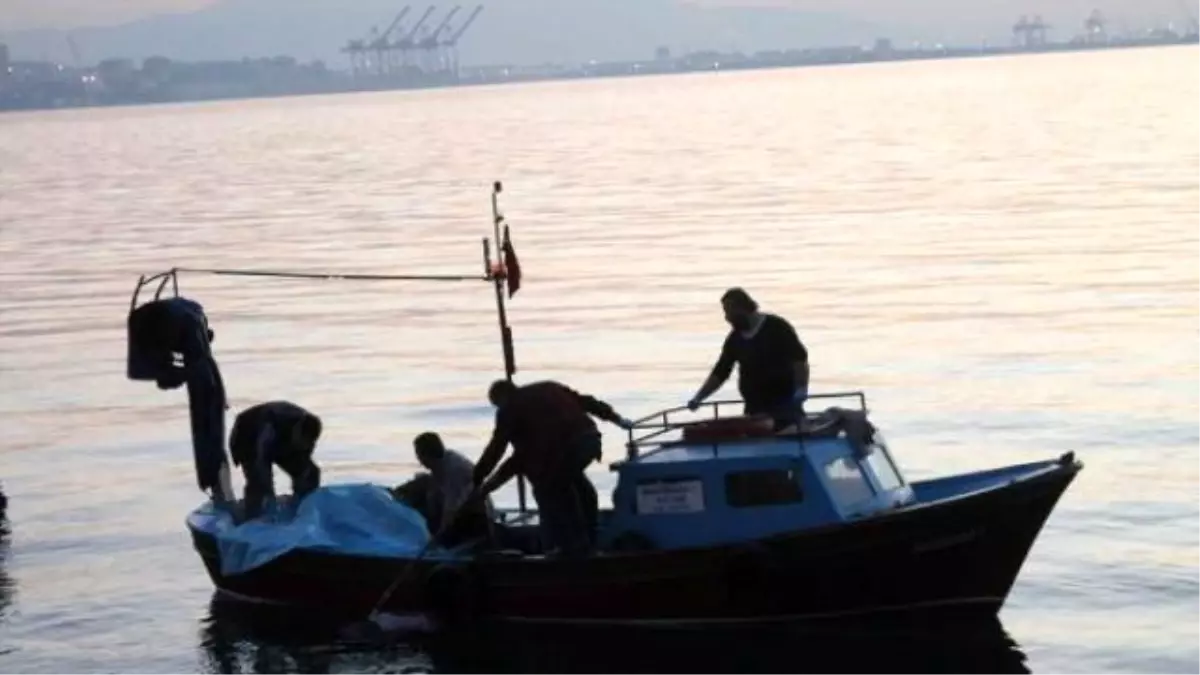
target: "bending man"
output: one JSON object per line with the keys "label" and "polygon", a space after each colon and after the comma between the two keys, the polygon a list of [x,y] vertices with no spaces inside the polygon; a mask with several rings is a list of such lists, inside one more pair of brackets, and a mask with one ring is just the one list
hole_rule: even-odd
{"label": "bending man", "polygon": [[[585,471],[587,466],[601,457],[601,435],[590,415],[629,429],[633,424],[617,414],[610,405],[593,397],[581,394],[558,382],[544,381],[518,387],[505,379],[491,384],[488,396],[496,411],[495,427],[490,441],[475,467],[474,480],[483,495],[490,494],[519,472],[529,480],[539,508],[539,519],[548,550],[568,555],[582,555],[594,545],[598,516],[598,496]],[[488,478],[510,442],[513,446],[513,455]]]}
{"label": "bending man", "polygon": [[317,416],[297,405],[286,401],[271,401],[254,406],[243,411],[236,417],[230,436],[230,447],[233,463],[242,467],[246,483],[244,490],[244,519],[249,520],[261,515],[266,499],[275,500],[273,466],[278,466],[288,474],[292,482],[294,504],[298,505],[303,498],[320,486],[320,471],[311,458],[322,430],[322,423]]}

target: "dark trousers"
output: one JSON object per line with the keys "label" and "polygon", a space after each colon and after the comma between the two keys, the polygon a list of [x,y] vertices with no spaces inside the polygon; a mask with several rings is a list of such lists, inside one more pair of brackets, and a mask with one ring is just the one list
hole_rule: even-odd
{"label": "dark trousers", "polygon": [[531,481],[534,497],[538,505],[540,525],[547,550],[557,548],[565,555],[583,555],[594,546],[598,521],[598,494],[585,472],[586,466],[600,458],[601,440],[599,433],[585,435],[569,440],[564,448],[565,458],[558,465],[558,471]]}
{"label": "dark trousers", "polygon": [[245,480],[245,492],[244,497],[245,519],[249,520],[261,514],[264,500],[269,495],[274,497],[274,484],[272,467],[277,466],[290,476],[293,495],[293,506],[297,506],[306,496],[318,488],[320,484],[320,470],[309,455],[292,455],[272,458],[260,471],[256,469],[254,462],[244,462],[242,466]]}

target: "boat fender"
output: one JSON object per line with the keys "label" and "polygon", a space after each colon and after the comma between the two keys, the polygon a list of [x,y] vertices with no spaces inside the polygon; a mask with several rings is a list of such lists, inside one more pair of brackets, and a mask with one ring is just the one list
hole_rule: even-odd
{"label": "boat fender", "polygon": [[646,552],[655,551],[659,548],[655,542],[647,536],[641,532],[633,530],[628,530],[616,535],[608,547],[610,551],[619,552]]}
{"label": "boat fender", "polygon": [[471,566],[443,564],[430,571],[425,581],[425,591],[428,604],[434,614],[447,623],[461,624],[474,618],[477,610],[478,592],[477,576]]}

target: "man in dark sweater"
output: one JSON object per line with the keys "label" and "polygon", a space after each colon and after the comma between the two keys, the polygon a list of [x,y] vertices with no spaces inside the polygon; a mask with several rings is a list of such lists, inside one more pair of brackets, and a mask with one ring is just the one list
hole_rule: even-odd
{"label": "man in dark sweater", "polygon": [[777,427],[794,422],[802,402],[807,395],[809,374],[808,353],[790,324],[781,317],[760,311],[756,302],[742,288],[731,288],[723,295],[721,300],[726,320],[733,328],[725,339],[719,358],[707,379],[687,405],[692,410],[724,384],[731,374],[734,364],[739,368],[739,390],[744,402],[744,413],[748,415],[769,414],[776,419]]}
{"label": "man in dark sweater", "polygon": [[298,505],[301,500],[320,486],[320,471],[312,459],[313,451],[322,429],[321,419],[305,409],[289,401],[270,401],[247,408],[238,415],[231,431],[229,444],[233,463],[242,467],[246,481],[244,491],[244,520],[250,520],[261,514],[266,500],[275,498],[273,475],[273,467],[277,465],[291,477],[294,503]]}
{"label": "man in dark sweater", "polygon": [[[481,495],[490,494],[519,472],[529,480],[538,505],[541,528],[550,548],[557,547],[562,554],[579,555],[591,548],[595,541],[598,513],[598,496],[585,471],[587,465],[601,458],[601,435],[590,415],[629,429],[633,424],[620,416],[606,403],[554,381],[541,381],[518,387],[505,379],[491,384],[488,397],[496,409],[496,422],[491,440],[475,465],[474,480]],[[492,473],[510,441],[513,446],[513,455]]]}

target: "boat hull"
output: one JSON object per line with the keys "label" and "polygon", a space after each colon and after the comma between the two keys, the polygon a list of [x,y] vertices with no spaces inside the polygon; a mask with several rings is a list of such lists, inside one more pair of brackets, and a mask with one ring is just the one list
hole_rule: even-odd
{"label": "boat hull", "polygon": [[[1042,526],[1081,466],[1068,455],[1035,475],[1009,484],[899,509],[888,514],[837,526],[773,537],[746,544],[682,550],[605,554],[578,561],[486,555],[467,561],[421,560],[383,608],[392,613],[429,613],[449,622],[487,620],[555,623],[665,625],[849,619],[903,615],[995,615],[1002,606]],[[193,541],[218,589],[235,598],[314,608],[326,615],[364,616],[411,561],[294,551],[244,575],[222,577],[214,537],[193,529]]]}

